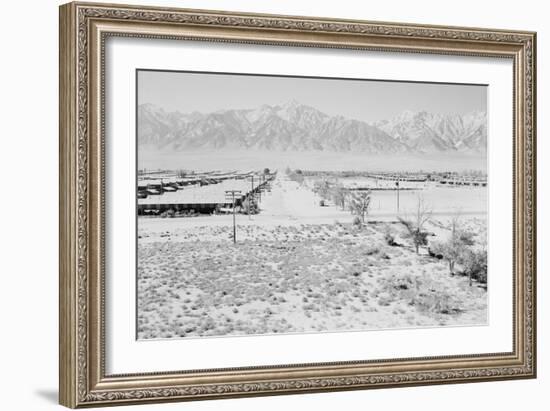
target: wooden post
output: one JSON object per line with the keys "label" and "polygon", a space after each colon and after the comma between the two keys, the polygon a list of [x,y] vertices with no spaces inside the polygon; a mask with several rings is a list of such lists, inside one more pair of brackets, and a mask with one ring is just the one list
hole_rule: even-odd
{"label": "wooden post", "polygon": [[254,174],[252,174],[251,177],[251,189],[250,193],[248,197],[248,214],[250,220],[250,212],[252,204],[252,200],[254,196]]}
{"label": "wooden post", "polygon": [[259,184],[258,193],[259,203],[261,203],[261,198],[263,182],[263,174],[260,174],[258,178],[259,179],[258,184]]}
{"label": "wooden post", "polygon": [[399,191],[400,187],[399,184],[399,180],[396,181],[397,191],[397,212],[399,213],[400,204],[399,203]]}
{"label": "wooden post", "polygon": [[232,199],[233,217],[233,239],[234,245],[236,242],[236,222],[235,203],[235,193],[236,192],[232,191]]}
{"label": "wooden post", "polygon": [[227,190],[225,191],[226,195],[226,199],[229,196],[232,202],[233,226],[233,242],[236,243],[236,209],[235,194],[240,193],[242,192],[239,190]]}

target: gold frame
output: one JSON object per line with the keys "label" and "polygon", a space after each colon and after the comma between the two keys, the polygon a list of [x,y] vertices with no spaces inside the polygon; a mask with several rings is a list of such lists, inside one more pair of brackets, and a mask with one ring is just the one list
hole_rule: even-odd
{"label": "gold frame", "polygon": [[[70,3],[60,7],[60,375],[60,404],[70,407],[96,406],[176,400],[191,400],[357,389],[496,380],[536,377],[536,142],[535,137],[536,33],[526,32],[316,18],[84,3]],[[343,48],[369,50],[500,57],[514,60],[514,120],[514,348],[512,352],[480,355],[382,360],[232,369],[108,376],[104,370],[104,328],[103,305],[104,281],[104,213],[103,84],[104,42],[108,36],[126,36],[146,38],[186,39],[273,45]]]}

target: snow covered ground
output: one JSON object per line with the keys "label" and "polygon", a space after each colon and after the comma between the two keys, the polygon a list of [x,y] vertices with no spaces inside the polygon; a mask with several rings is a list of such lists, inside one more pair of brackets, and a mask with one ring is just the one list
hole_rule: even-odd
{"label": "snow covered ground", "polygon": [[[280,172],[270,191],[262,194],[260,215],[237,215],[237,244],[232,243],[232,215],[221,215],[186,218],[138,218],[138,336],[142,339],[353,330],[430,326],[477,325],[487,322],[487,291],[480,285],[469,286],[466,277],[449,275],[447,263],[428,256],[426,250],[417,255],[400,225],[396,223],[395,192],[374,192],[371,210],[366,228],[353,226],[351,213],[334,206],[320,206],[318,197],[305,184],[299,185]],[[449,236],[448,220],[460,210],[463,222],[478,232],[479,242],[486,234],[486,188],[429,188],[421,192],[426,202],[433,205],[433,217],[427,229],[432,233],[431,240]],[[400,193],[400,214],[405,215],[413,211],[419,193],[410,191]],[[395,233],[399,246],[389,246],[383,239],[388,227]]]}

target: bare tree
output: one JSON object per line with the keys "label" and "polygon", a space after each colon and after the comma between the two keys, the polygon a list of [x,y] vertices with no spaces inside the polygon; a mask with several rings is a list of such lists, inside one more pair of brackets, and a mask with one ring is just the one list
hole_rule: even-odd
{"label": "bare tree", "polygon": [[253,214],[258,214],[260,210],[259,209],[257,202],[254,198],[249,196],[243,202],[241,206],[241,209],[244,214],[252,215]]}
{"label": "bare tree", "polygon": [[287,167],[287,174],[289,179],[296,182],[301,185],[304,181],[304,178],[303,174],[301,170],[297,169],[293,171]]}
{"label": "bare tree", "polygon": [[420,246],[424,246],[427,245],[427,239],[428,233],[424,228],[426,224],[431,218],[432,212],[425,202],[423,198],[419,196],[417,201],[417,205],[415,213],[411,218],[406,218],[398,217],[399,222],[407,229],[407,237],[412,239],[416,252],[418,255]]}
{"label": "bare tree", "polygon": [[318,195],[322,200],[326,200],[328,198],[330,190],[330,184],[327,180],[323,179],[324,180],[318,180],[314,182],[313,189],[312,189],[314,193]]}
{"label": "bare tree", "polygon": [[345,208],[347,198],[349,194],[349,190],[346,189],[341,183],[337,183],[332,187],[331,191],[333,200],[336,205],[340,206],[343,211]]}
{"label": "bare tree", "polygon": [[365,218],[368,214],[369,209],[371,200],[371,191],[370,190],[366,191],[357,191],[353,192],[350,196],[349,202],[349,206],[351,213],[360,217],[363,224],[365,223]]}

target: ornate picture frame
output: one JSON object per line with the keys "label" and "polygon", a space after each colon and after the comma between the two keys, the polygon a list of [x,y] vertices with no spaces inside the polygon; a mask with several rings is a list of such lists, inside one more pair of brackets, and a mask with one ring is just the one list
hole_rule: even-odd
{"label": "ornate picture frame", "polygon": [[[60,404],[71,408],[151,402],[178,401],[422,385],[532,378],[536,376],[536,33],[529,32],[313,18],[150,7],[84,3],[75,2],[60,6],[60,289]],[[265,358],[265,366],[194,370],[107,375],[106,371],[105,254],[105,201],[105,41],[114,37],[248,44],[397,52],[432,55],[495,57],[513,61],[513,164],[513,323],[513,351],[482,354],[366,360],[351,358],[347,361],[320,363],[298,363],[290,365],[270,365],[270,358]]]}

